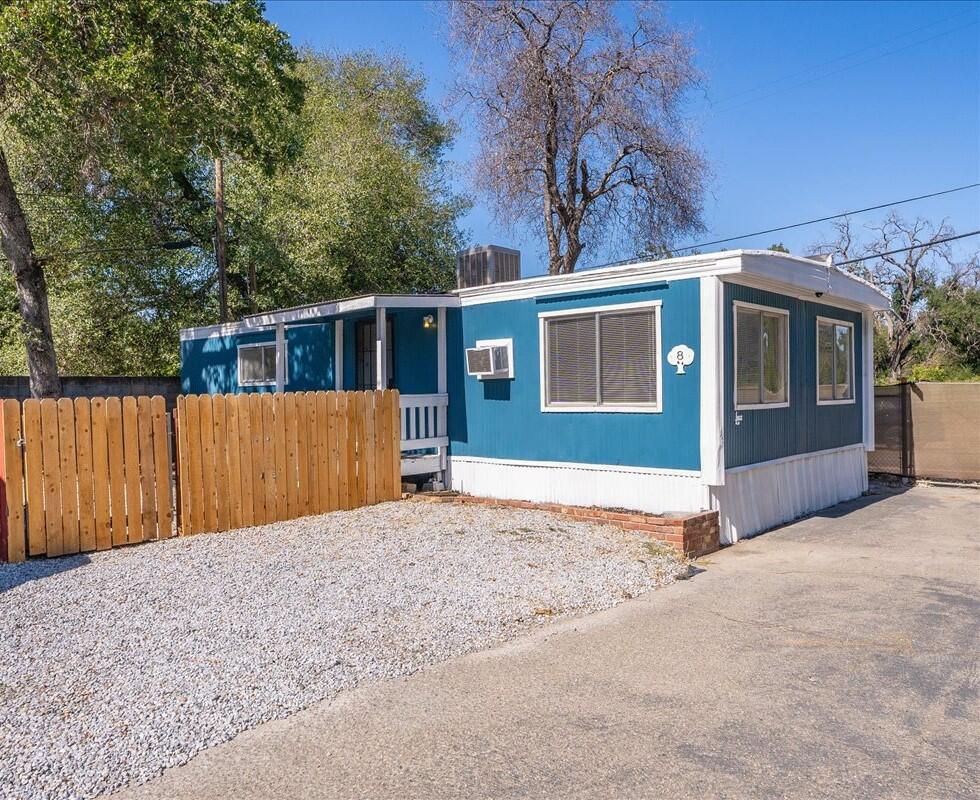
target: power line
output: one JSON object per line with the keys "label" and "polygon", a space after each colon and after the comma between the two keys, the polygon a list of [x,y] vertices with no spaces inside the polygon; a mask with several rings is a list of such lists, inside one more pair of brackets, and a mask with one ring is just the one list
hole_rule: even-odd
{"label": "power line", "polygon": [[824,217],[750,233],[692,245],[676,249],[674,252],[680,252],[778,232],[828,221],[839,218],[881,209],[966,190],[978,187],[980,182],[927,194],[840,213]]}
{"label": "power line", "polygon": [[835,263],[835,266],[841,266],[882,257],[921,248],[934,246],[940,244],[980,234],[980,229],[974,231],[943,238],[907,247],[897,249],[880,253],[876,253]]}

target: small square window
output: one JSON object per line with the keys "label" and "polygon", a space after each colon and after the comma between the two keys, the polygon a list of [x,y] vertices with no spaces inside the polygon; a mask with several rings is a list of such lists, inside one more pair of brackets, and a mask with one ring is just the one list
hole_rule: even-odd
{"label": "small square window", "polygon": [[243,345],[238,347],[238,383],[243,386],[254,385],[276,385],[276,344],[272,344]]}

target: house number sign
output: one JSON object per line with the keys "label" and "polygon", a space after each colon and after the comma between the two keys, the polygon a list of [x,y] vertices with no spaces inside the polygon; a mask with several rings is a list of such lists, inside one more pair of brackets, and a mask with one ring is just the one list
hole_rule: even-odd
{"label": "house number sign", "polygon": [[666,357],[669,364],[676,367],[676,373],[680,375],[685,374],[685,367],[690,365],[694,362],[695,354],[691,348],[684,344],[680,344],[671,349]]}

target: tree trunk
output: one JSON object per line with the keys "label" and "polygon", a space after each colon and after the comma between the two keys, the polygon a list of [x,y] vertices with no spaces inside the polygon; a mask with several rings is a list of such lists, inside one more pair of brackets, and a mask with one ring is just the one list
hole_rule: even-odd
{"label": "tree trunk", "polygon": [[0,147],[0,234],[4,254],[9,261],[16,286],[26,344],[28,368],[33,397],[54,397],[60,395],[61,389],[51,328],[46,285],[42,262],[35,254],[31,234],[10,175],[5,153]]}

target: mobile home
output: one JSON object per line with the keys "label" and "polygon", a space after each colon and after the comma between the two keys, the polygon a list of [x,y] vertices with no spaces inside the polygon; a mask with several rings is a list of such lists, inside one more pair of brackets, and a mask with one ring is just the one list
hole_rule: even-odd
{"label": "mobile home", "polygon": [[719,510],[722,542],[731,542],[860,494],[867,486],[867,453],[873,446],[872,313],[887,307],[887,298],[873,287],[823,261],[767,251],[739,250],[599,268],[566,275],[519,278],[519,255],[499,247],[463,253],[457,290],[443,294],[367,295],[254,315],[235,323],[184,330],[180,336],[184,393],[396,388],[401,392],[403,474],[430,474],[455,490],[484,496],[666,513]]}

